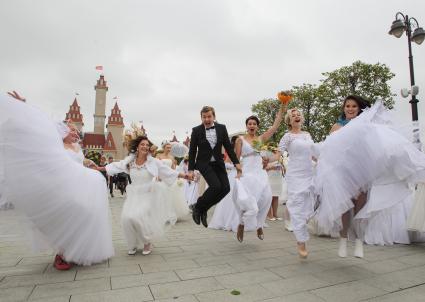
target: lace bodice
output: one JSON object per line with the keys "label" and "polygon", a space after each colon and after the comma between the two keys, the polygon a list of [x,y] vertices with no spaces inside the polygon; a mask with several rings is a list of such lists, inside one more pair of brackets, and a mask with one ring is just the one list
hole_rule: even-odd
{"label": "lace bodice", "polygon": [[309,133],[307,132],[298,133],[296,134],[288,132],[282,138],[279,144],[279,148],[281,152],[287,151],[289,155],[288,173],[298,170],[312,170],[312,158],[314,154],[314,143]]}

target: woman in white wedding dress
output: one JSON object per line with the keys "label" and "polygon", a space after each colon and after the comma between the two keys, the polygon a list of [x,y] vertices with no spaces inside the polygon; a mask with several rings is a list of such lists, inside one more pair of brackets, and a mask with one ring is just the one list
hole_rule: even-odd
{"label": "woman in white wedding dress", "polygon": [[250,206],[248,211],[243,210],[238,204],[238,200],[234,201],[240,215],[240,219],[237,232],[237,238],[241,243],[243,239],[245,225],[250,223],[254,219],[257,231],[257,237],[261,240],[265,239],[263,229],[267,214],[269,210],[272,198],[271,190],[267,173],[263,168],[263,160],[259,150],[256,150],[253,146],[256,142],[261,144],[267,142],[277,130],[282,120],[283,113],[286,109],[286,105],[282,105],[276,115],[273,125],[261,135],[257,135],[260,122],[256,116],[251,116],[247,118],[245,122],[247,131],[247,134],[238,138],[235,143],[236,155],[241,161],[243,169],[242,177],[236,181],[238,188],[239,182],[254,204]]}
{"label": "woman in white wedding dress", "polygon": [[[99,172],[85,167],[71,158],[68,151],[64,149],[63,140],[66,136],[61,136],[57,130],[57,125],[44,113],[31,105],[8,98],[0,98],[0,160],[4,175],[4,192],[6,199],[12,203],[16,209],[25,215],[34,231],[41,236],[47,245],[61,255],[64,261],[81,265],[89,265],[107,260],[114,254],[105,179]],[[34,248],[46,245],[37,243]]]}
{"label": "woman in white wedding dress", "polygon": [[[185,201],[184,184],[183,180],[178,179],[170,186],[165,185],[165,189],[167,192],[167,198],[173,206],[174,215],[176,220],[181,220],[189,214],[189,208],[187,202]],[[176,161],[173,155],[171,155],[171,144],[167,141],[162,144],[163,153],[157,154],[156,158],[162,161],[166,165],[172,169],[176,170]]]}
{"label": "woman in white wedding dress", "polygon": [[[353,207],[341,215],[341,228],[339,232],[340,237],[338,255],[341,257],[347,257],[347,248],[348,232],[350,230],[355,240],[355,246],[354,255],[357,257],[363,257],[363,242],[364,234],[358,222],[354,225],[353,218],[364,206],[367,200],[367,196],[366,189],[361,191],[351,200]],[[336,123],[332,127],[330,131],[331,134],[336,131],[340,130],[352,120],[359,116],[365,108],[370,107],[369,103],[361,97],[353,95],[349,95],[344,100],[342,106],[342,112]],[[316,228],[319,233],[320,232],[331,235],[335,235],[335,230],[339,230],[339,224],[324,229],[317,225]]]}
{"label": "woman in white wedding dress", "polygon": [[287,111],[285,118],[285,122],[290,130],[281,139],[279,146],[281,152],[288,152],[290,159],[287,170],[286,177],[288,196],[288,200],[286,204],[290,215],[293,231],[297,241],[298,254],[302,258],[306,258],[308,254],[306,247],[306,243],[309,239],[309,235],[307,227],[307,221],[313,212],[314,203],[313,176],[313,158],[318,156],[316,155],[314,143],[309,133],[301,130],[304,120],[301,113],[298,109],[294,108]]}
{"label": "woman in white wedding dress", "polygon": [[[366,110],[360,115],[352,120],[345,126],[334,132],[326,139],[321,148],[321,152],[317,167],[317,174],[315,178],[315,192],[321,196],[321,203],[318,209],[316,217],[319,225],[329,229],[336,225],[341,228],[341,215],[345,213],[354,207],[353,200],[362,192],[367,192],[371,188],[370,196],[376,193],[379,198],[369,199],[362,210],[369,214],[376,215],[404,201],[408,191],[400,189],[408,184],[412,185],[425,180],[425,155],[420,151],[394,127],[388,110],[383,106],[382,102],[378,101],[371,108]],[[355,256],[363,258],[363,248],[358,250],[356,244]],[[388,191],[388,186],[399,186],[396,191]],[[359,218],[361,210],[355,218]],[[341,244],[339,253],[341,257]]]}
{"label": "woman in white wedding dress", "polygon": [[[127,196],[122,211],[121,220],[124,236],[127,242],[129,255],[135,255],[139,246],[143,244],[143,254],[146,255],[150,254],[152,250],[152,241],[163,235],[167,224],[173,223],[171,215],[173,206],[169,199],[163,184],[172,185],[176,181],[178,177],[185,177],[185,173],[180,173],[166,165],[161,161],[151,156],[150,151],[151,143],[146,136],[138,136],[128,143],[130,155],[120,162],[115,162],[98,168],[99,171],[106,171],[108,175],[112,175],[123,172],[129,173],[133,182],[127,189]],[[156,180],[161,178],[161,182]]]}

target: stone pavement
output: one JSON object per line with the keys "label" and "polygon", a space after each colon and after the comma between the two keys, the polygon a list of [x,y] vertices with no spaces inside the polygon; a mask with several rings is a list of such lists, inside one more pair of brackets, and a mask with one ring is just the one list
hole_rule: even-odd
{"label": "stone pavement", "polygon": [[[90,267],[75,267],[69,271],[59,272],[52,267],[53,254],[33,254],[30,249],[20,217],[15,211],[0,211],[0,301],[70,301],[74,302],[89,301],[174,301],[178,302],[263,301],[271,302],[290,301],[425,301],[425,245],[381,247],[366,246],[364,260],[351,257],[343,259],[336,257],[337,240],[313,237],[307,245],[310,252],[308,260],[300,260],[296,254],[295,242],[292,234],[283,230],[282,222],[269,222],[270,227],[265,230],[265,240],[261,241],[251,232],[246,234],[244,243],[237,242],[233,233],[206,229],[193,223],[189,217],[169,231],[163,240],[156,242],[153,253],[148,256],[127,256],[127,249],[120,228],[119,219],[123,198],[113,198],[111,202],[113,222],[113,238],[117,256],[104,263]],[[233,290],[240,291],[239,295],[232,295]]]}

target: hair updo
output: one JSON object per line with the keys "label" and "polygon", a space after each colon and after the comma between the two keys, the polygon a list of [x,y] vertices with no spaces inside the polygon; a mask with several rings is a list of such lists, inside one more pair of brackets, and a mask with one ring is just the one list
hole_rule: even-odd
{"label": "hair updo", "polygon": [[253,116],[250,116],[246,119],[245,124],[247,125],[250,120],[252,120],[256,121],[258,127],[260,125],[260,121],[257,116],[251,115]]}

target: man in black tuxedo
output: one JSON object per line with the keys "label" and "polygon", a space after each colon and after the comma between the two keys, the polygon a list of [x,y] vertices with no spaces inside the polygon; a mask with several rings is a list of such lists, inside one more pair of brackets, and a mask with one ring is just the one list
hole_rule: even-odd
{"label": "man in black tuxedo", "polygon": [[206,228],[208,226],[207,221],[207,212],[212,206],[216,204],[230,192],[230,186],[223,158],[222,150],[223,146],[237,170],[237,177],[240,177],[242,173],[241,166],[231,145],[225,125],[214,122],[215,118],[215,113],[214,108],[208,106],[204,106],[201,111],[201,116],[202,124],[193,128],[190,141],[188,175],[189,179],[193,179],[193,172],[195,169],[200,172],[208,184],[208,188],[203,195],[199,197],[196,204],[193,209],[192,216],[195,223],[199,225],[201,221]]}

